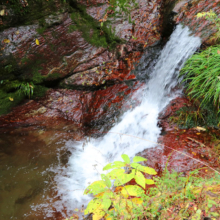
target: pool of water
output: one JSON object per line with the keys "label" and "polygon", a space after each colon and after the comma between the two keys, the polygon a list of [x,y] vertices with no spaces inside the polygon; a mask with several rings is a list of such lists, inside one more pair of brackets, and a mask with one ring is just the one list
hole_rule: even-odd
{"label": "pool of water", "polygon": [[[48,131],[34,128],[24,128],[5,132],[7,133],[1,132],[0,137],[0,219],[42,219],[46,218],[44,208],[35,210],[31,208],[44,203],[49,199],[53,198],[53,194],[57,192],[53,191],[54,186],[53,179],[54,173],[49,170],[59,164],[65,165],[68,159],[69,153],[64,146],[68,137],[65,138],[66,133],[61,131]],[[52,220],[55,215],[59,215],[55,211],[51,217]]]}

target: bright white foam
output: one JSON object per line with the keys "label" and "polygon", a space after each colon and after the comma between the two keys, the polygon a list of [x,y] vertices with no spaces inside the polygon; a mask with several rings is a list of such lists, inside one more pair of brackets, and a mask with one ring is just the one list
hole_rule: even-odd
{"label": "bright white foam", "polygon": [[[156,142],[160,133],[160,129],[157,125],[158,119],[158,115],[163,109],[180,91],[171,91],[178,83],[178,74],[186,59],[190,57],[201,44],[200,39],[190,35],[188,27],[183,28],[179,24],[171,36],[170,39],[162,51],[157,63],[146,86],[141,105],[125,113],[119,123],[109,131],[128,134]],[[102,168],[108,163],[117,160],[121,160],[121,154],[126,153],[131,157],[147,148],[155,146],[151,143],[127,136],[123,136],[113,133],[108,133],[103,138],[97,139],[92,139],[82,150],[82,143],[78,143],[70,141],[66,143],[66,147],[73,153],[69,160],[67,168],[62,168],[56,169],[57,174],[55,178],[58,188],[58,195],[61,200],[57,204],[57,209],[62,211],[62,207],[66,207],[68,214],[71,214],[75,207],[87,204],[89,197],[83,195],[83,190],[92,182],[99,179],[102,172]]]}

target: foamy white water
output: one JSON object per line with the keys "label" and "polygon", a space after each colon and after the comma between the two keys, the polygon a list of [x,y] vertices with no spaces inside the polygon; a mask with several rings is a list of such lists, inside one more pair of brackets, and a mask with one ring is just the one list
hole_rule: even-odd
{"label": "foamy white water", "polygon": [[[128,134],[156,142],[160,134],[160,129],[157,125],[158,119],[158,115],[180,91],[171,91],[178,83],[178,74],[185,61],[190,57],[201,44],[200,38],[191,36],[188,27],[182,28],[182,26],[178,25],[162,52],[146,86],[142,99],[142,103],[136,108],[125,113],[119,123],[109,131],[112,132]],[[155,147],[152,143],[129,137],[112,133],[108,133],[103,138],[95,139],[91,139],[89,143],[82,149],[82,143],[68,141],[65,146],[73,153],[69,160],[67,168],[60,168],[56,170],[57,174],[55,178],[58,188],[58,195],[61,200],[56,205],[58,210],[62,210],[64,206],[70,215],[75,207],[80,207],[83,203],[85,206],[90,198],[83,195],[84,189],[93,181],[100,179],[100,173],[103,173],[102,168],[108,163],[117,160],[121,160],[121,154],[125,153],[131,157],[149,147]]]}

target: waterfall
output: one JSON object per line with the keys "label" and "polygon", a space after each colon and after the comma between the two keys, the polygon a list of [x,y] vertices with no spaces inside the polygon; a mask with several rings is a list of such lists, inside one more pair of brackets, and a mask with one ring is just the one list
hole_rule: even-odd
{"label": "waterfall", "polygon": [[201,43],[199,38],[191,35],[188,27],[183,27],[178,25],[161,53],[148,81],[141,98],[141,104],[132,110],[125,113],[118,124],[113,127],[104,137],[90,140],[83,149],[81,142],[67,141],[66,146],[72,153],[66,168],[60,168],[54,171],[58,173],[55,178],[57,185],[59,198],[62,201],[57,201],[57,209],[61,211],[64,207],[70,215],[75,207],[80,207],[83,203],[85,206],[91,198],[82,194],[84,190],[91,182],[100,179],[100,173],[103,173],[102,168],[108,163],[117,160],[121,160],[121,154],[125,153],[131,157],[149,147],[154,147],[154,144],[127,136],[121,136],[115,133],[121,133],[135,136],[149,140],[156,143],[161,131],[157,125],[158,119],[158,114],[168,105],[170,101],[180,93],[180,89],[174,89],[178,84],[178,74],[185,61],[194,53]]}

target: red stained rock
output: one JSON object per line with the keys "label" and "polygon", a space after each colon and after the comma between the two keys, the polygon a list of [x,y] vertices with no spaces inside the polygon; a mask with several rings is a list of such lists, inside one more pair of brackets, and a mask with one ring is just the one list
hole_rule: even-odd
{"label": "red stained rock", "polygon": [[185,25],[189,26],[195,35],[199,36],[202,40],[202,42],[204,42],[208,44],[212,44],[215,42],[212,42],[211,37],[216,33],[217,29],[216,29],[214,24],[208,21],[204,18],[201,18],[197,19],[196,16],[199,13],[203,12],[207,12],[211,10],[215,12],[218,16],[220,12],[220,1],[207,0],[195,1],[186,3],[185,4],[185,0],[183,0],[178,3],[174,9],[178,7],[178,13],[175,17],[175,21],[178,23],[182,23]]}
{"label": "red stained rock", "polygon": [[[47,76],[49,80],[63,77],[74,72],[76,67],[79,72],[97,65],[101,62],[105,62],[111,60],[112,55],[108,56],[108,52],[103,48],[97,48],[91,45],[84,40],[79,32],[75,31],[69,34],[69,27],[72,22],[66,13],[61,24],[47,30],[40,36],[35,30],[39,27],[35,25],[25,27],[11,28],[5,31],[0,34],[0,41],[6,38],[10,40],[10,44],[3,44],[5,56],[12,54],[16,59],[20,67],[24,67],[26,63],[21,62],[24,57],[27,59],[27,69],[26,71],[31,73],[36,69],[42,76]],[[35,44],[35,39],[39,39],[40,45]],[[3,63],[7,60],[6,57],[0,61]],[[49,78],[54,74],[56,74],[53,78]],[[88,62],[86,66],[85,66],[84,62]],[[83,64],[82,68],[79,66]],[[20,33],[17,35],[14,33]]]}
{"label": "red stained rock", "polygon": [[[116,61],[116,51],[113,53],[106,49],[102,48],[97,48],[91,45],[84,40],[81,33],[77,31],[69,32],[69,28],[72,23],[68,13],[60,14],[56,16],[58,24],[46,29],[42,35],[37,34],[38,25],[21,26],[17,28],[10,28],[0,33],[0,41],[2,45],[1,49],[3,54],[0,59],[0,64],[5,65],[12,54],[25,77],[31,78],[34,72],[38,72],[43,76],[45,76],[44,80],[56,80],[67,76],[72,75],[69,79],[64,80],[63,86],[88,86],[101,85],[105,82],[110,81],[121,81],[133,79],[135,77],[129,75],[133,67],[132,63],[139,59],[137,51],[143,49],[144,46],[151,46],[160,40],[160,8],[161,0],[157,0],[157,2],[147,4],[142,0],[138,0],[139,8],[132,10],[130,14],[132,19],[135,20],[135,25],[129,24],[127,15],[122,19],[111,19],[112,27],[120,38],[125,39],[128,43],[118,46],[117,51],[121,54],[119,59]],[[106,14],[106,10],[109,6],[107,1],[98,1],[82,1],[78,2],[87,6],[87,13],[97,20],[103,19]],[[4,43],[4,39],[9,39],[11,43]],[[81,75],[85,76],[86,80],[80,79]],[[36,43],[37,38],[41,44],[37,45]],[[112,14],[111,10],[108,10],[107,14]],[[107,3],[100,6],[98,6],[99,3]],[[51,23],[49,16],[46,20]]]}
{"label": "red stained rock", "polygon": [[[160,115],[160,121],[159,123],[163,130],[164,135],[160,137],[158,147],[156,148],[147,149],[141,154],[149,160],[146,163],[146,164],[156,169],[159,174],[161,174],[167,163],[169,171],[175,170],[179,172],[184,172],[185,174],[190,171],[198,168],[205,167],[209,166],[215,169],[220,166],[219,161],[212,149],[213,147],[211,141],[212,137],[210,133],[205,131],[199,131],[195,128],[184,130],[186,129],[179,129],[178,126],[169,122],[169,117],[173,115],[177,110],[185,105],[189,105],[190,103],[188,99],[180,97],[176,97],[169,105],[164,113]],[[213,170],[207,168],[202,171],[205,172],[208,170],[208,172],[212,172]]]}
{"label": "red stained rock", "polygon": [[138,83],[134,84],[132,89],[124,84],[119,84],[106,88],[108,89],[89,92],[63,89],[51,90],[48,91],[46,97],[35,101],[32,100],[22,105],[17,107],[9,114],[0,117],[0,128],[6,129],[11,127],[40,126],[47,128],[53,127],[53,129],[66,127],[71,130],[81,129],[83,133],[86,129],[86,133],[94,124],[100,122],[102,125],[104,121],[114,116],[116,111],[120,111],[120,110],[126,100],[124,98],[140,87],[142,84]]}

